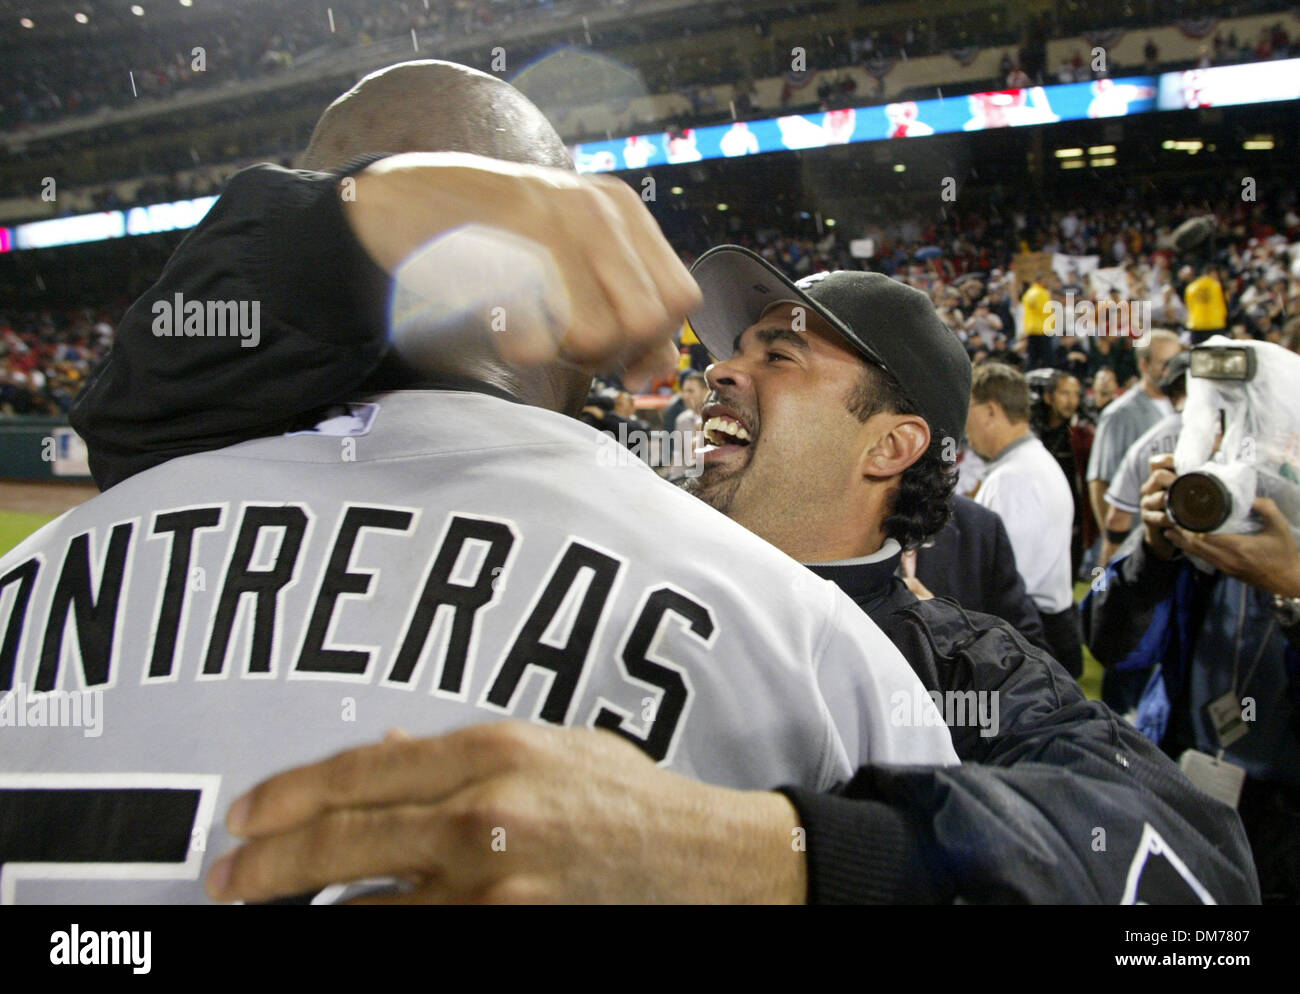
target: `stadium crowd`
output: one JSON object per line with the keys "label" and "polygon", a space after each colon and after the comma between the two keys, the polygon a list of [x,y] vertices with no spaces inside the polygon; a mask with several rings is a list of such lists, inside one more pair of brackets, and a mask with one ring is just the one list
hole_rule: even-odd
{"label": "stadium crowd", "polygon": [[[1038,272],[1012,272],[1017,255],[1041,253],[1064,257],[1058,272],[1043,271],[1044,285],[1058,303],[1108,301],[1126,306],[1104,313],[1137,314],[1127,305],[1146,306],[1153,326],[1184,329],[1187,319],[1187,287],[1202,275],[1194,266],[1178,263],[1171,236],[1180,223],[1211,212],[1221,233],[1216,242],[1217,277],[1224,295],[1224,334],[1280,342],[1294,349],[1300,339],[1300,260],[1294,247],[1300,240],[1300,220],[1294,190],[1257,204],[1201,198],[1193,192],[1177,201],[1154,199],[1121,206],[1081,203],[1069,208],[997,208],[992,204],[973,204],[940,220],[903,212],[883,198],[876,218],[867,218],[854,236],[872,240],[877,250],[871,259],[854,259],[839,228],[825,228],[822,235],[772,227],[697,231],[678,244],[687,263],[707,246],[727,240],[750,248],[795,279],[822,270],[868,268],[884,272],[928,293],[940,315],[976,362],[994,355],[1031,368],[1047,365],[1067,369],[1080,377],[1089,399],[1099,369],[1112,369],[1122,390],[1138,375],[1129,338],[1077,329],[1081,334],[1051,336],[1050,349],[1031,355],[1019,299]],[[0,410],[7,414],[65,413],[76,387],[110,342],[113,317],[102,305],[95,310],[33,311],[0,314]],[[1099,283],[1073,268],[1090,261],[1110,282]],[[706,358],[697,348],[695,366],[702,369]]]}
{"label": "stadium crowd", "polygon": [[[510,0],[506,3],[483,0],[403,0],[381,3],[370,0],[335,0],[327,7],[281,2],[236,5],[169,21],[159,31],[100,31],[98,23],[87,24],[83,41],[65,34],[47,41],[20,33],[0,74],[0,126],[9,129],[128,104],[138,96],[166,96],[194,88],[250,79],[338,51],[417,33],[428,47],[510,25],[518,18],[548,12],[558,15],[626,5],[626,0]],[[202,69],[196,69],[194,46],[204,48]],[[48,57],[51,45],[61,54],[56,60]]]}
{"label": "stadium crowd", "polygon": [[85,308],[63,312],[48,310],[15,312],[0,315],[0,416],[65,416],[89,373],[107,352],[112,340],[112,326],[104,315]]}
{"label": "stadium crowd", "polygon": [[[50,39],[21,30],[7,47],[0,73],[0,128],[18,130],[67,117],[126,106],[139,97],[159,97],[256,78],[343,51],[415,36],[422,50],[431,51],[546,15],[556,18],[610,8],[629,8],[629,0],[339,0],[329,5],[329,17],[317,6],[267,0],[178,18],[144,31],[91,21],[84,26],[84,39],[65,31]],[[1023,86],[1094,78],[1098,74],[1078,52],[1055,68],[1045,63],[1046,40],[1134,21],[1128,4],[1115,9],[1089,7],[1084,19],[1049,10],[1016,31],[994,18],[933,18],[887,26],[815,32],[806,43],[809,61],[819,70],[885,66],[898,59],[1007,46],[999,78],[981,85]],[[671,24],[650,26],[632,20],[558,39],[542,31],[536,44],[517,43],[512,50],[517,63],[564,45],[609,45],[657,42],[654,59],[635,66],[651,93],[681,90],[689,95],[699,87],[739,82],[740,110],[746,110],[747,81],[788,71],[788,53],[776,50],[744,60],[729,48],[700,54],[674,50],[673,41],[690,37],[691,27]],[[1289,57],[1292,41],[1281,23],[1260,31],[1258,38],[1238,38],[1235,31],[1216,32],[1206,65]],[[792,13],[776,11],[756,15],[739,8],[720,12],[718,24],[736,24],[765,36]],[[1196,13],[1192,5],[1178,5],[1177,12],[1148,9],[1133,27],[1181,21]],[[832,92],[829,86],[817,96],[824,106],[846,105],[871,98],[871,94]],[[1268,0],[1255,0],[1218,13],[1236,15],[1280,8]],[[1147,42],[1144,68],[1153,71],[1159,63],[1157,47]],[[195,59],[195,46],[203,48],[201,63]]]}

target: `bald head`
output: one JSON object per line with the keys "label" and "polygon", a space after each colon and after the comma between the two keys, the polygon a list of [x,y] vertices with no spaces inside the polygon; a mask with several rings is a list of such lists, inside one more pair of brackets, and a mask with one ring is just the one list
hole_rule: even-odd
{"label": "bald head", "polygon": [[498,78],[458,64],[433,60],[398,63],[370,74],[337,99],[323,112],[300,163],[303,168],[324,171],[335,169],[356,156],[378,152],[461,152],[521,163],[570,169],[574,167],[568,149],[540,110],[512,86]]}

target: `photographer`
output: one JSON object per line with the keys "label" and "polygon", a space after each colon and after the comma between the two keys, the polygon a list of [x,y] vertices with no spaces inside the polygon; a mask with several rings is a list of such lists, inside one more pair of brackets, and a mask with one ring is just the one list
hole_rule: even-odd
{"label": "photographer", "polygon": [[1296,729],[1300,688],[1300,558],[1289,523],[1271,499],[1258,499],[1252,508],[1264,526],[1255,534],[1204,534],[1177,527],[1166,510],[1167,492],[1175,477],[1172,454],[1152,459],[1152,472],[1142,489],[1142,528],[1132,534],[1083,605],[1085,638],[1095,657],[1107,667],[1140,668],[1160,664],[1139,705],[1138,728],[1175,758],[1201,790],[1225,798],[1217,783],[1240,790],[1239,810],[1255,855],[1264,901],[1294,903],[1300,899],[1300,747]]}

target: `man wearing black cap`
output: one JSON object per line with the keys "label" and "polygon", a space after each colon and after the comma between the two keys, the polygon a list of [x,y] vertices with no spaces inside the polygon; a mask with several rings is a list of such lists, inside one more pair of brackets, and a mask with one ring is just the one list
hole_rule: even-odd
{"label": "man wearing black cap", "polygon": [[[779,818],[753,817],[745,794],[694,784],[664,773],[596,732],[515,727],[498,756],[487,750],[495,731],[483,729],[470,752],[464,734],[386,743],[284,774],[255,791],[239,809],[240,834],[253,839],[238,855],[223,897],[295,893],[351,863],[338,844],[326,844],[281,860],[282,848],[342,808],[369,818],[383,837],[366,869],[381,873],[411,868],[401,853],[430,852],[431,880],[407,899],[903,902],[928,901],[1163,902],[1256,900],[1251,860],[1234,813],[1197,795],[1169,760],[1101,704],[1087,701],[1063,669],[998,619],[966,613],[949,601],[918,601],[895,575],[902,549],[940,528],[947,514],[951,458],[969,398],[970,364],[923,294],[876,274],[842,272],[791,283],[755,255],[727,246],[703,255],[694,271],[705,298],[691,325],[719,362],[709,372],[713,393],[703,415],[710,442],[694,493],[845,589],[899,647],[930,693],[941,698],[962,766],[945,769],[862,767],[849,784],[830,794],[783,789],[798,815],[795,844],[807,857],[803,875],[787,893],[765,887],[789,857],[790,826]],[[486,819],[513,826],[510,856],[501,859],[477,844],[474,834],[437,828]],[[402,827],[383,820],[382,806],[401,802],[421,814]],[[895,720],[912,721],[910,702],[900,701]],[[359,786],[339,796],[341,778]]]}
{"label": "man wearing black cap", "polygon": [[[792,285],[751,253],[726,245],[703,255],[693,271],[699,283],[717,289],[692,318],[692,327],[719,362],[708,373],[715,394],[703,412],[705,437],[714,446],[703,453],[703,469],[690,491],[793,556],[807,562],[848,559],[879,550],[886,539],[911,547],[944,525],[952,482],[946,471],[957,451],[969,393],[970,364],[959,341],[939,320],[926,296],[876,273],[817,274]],[[889,525],[890,504],[901,475],[915,464],[906,484],[922,498],[897,514],[914,518]],[[867,341],[861,329],[890,329]],[[839,396],[843,404],[827,405],[827,395]],[[784,513],[791,505],[801,508],[797,518]]]}

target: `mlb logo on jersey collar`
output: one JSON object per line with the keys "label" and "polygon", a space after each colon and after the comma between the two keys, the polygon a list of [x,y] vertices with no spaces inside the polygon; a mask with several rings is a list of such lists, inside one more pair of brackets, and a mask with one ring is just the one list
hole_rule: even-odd
{"label": "mlb logo on jersey collar", "polygon": [[351,437],[364,436],[370,432],[380,405],[371,403],[351,403],[330,410],[330,416],[320,422],[311,429],[286,433],[291,436],[306,435],[320,435],[332,437]]}

